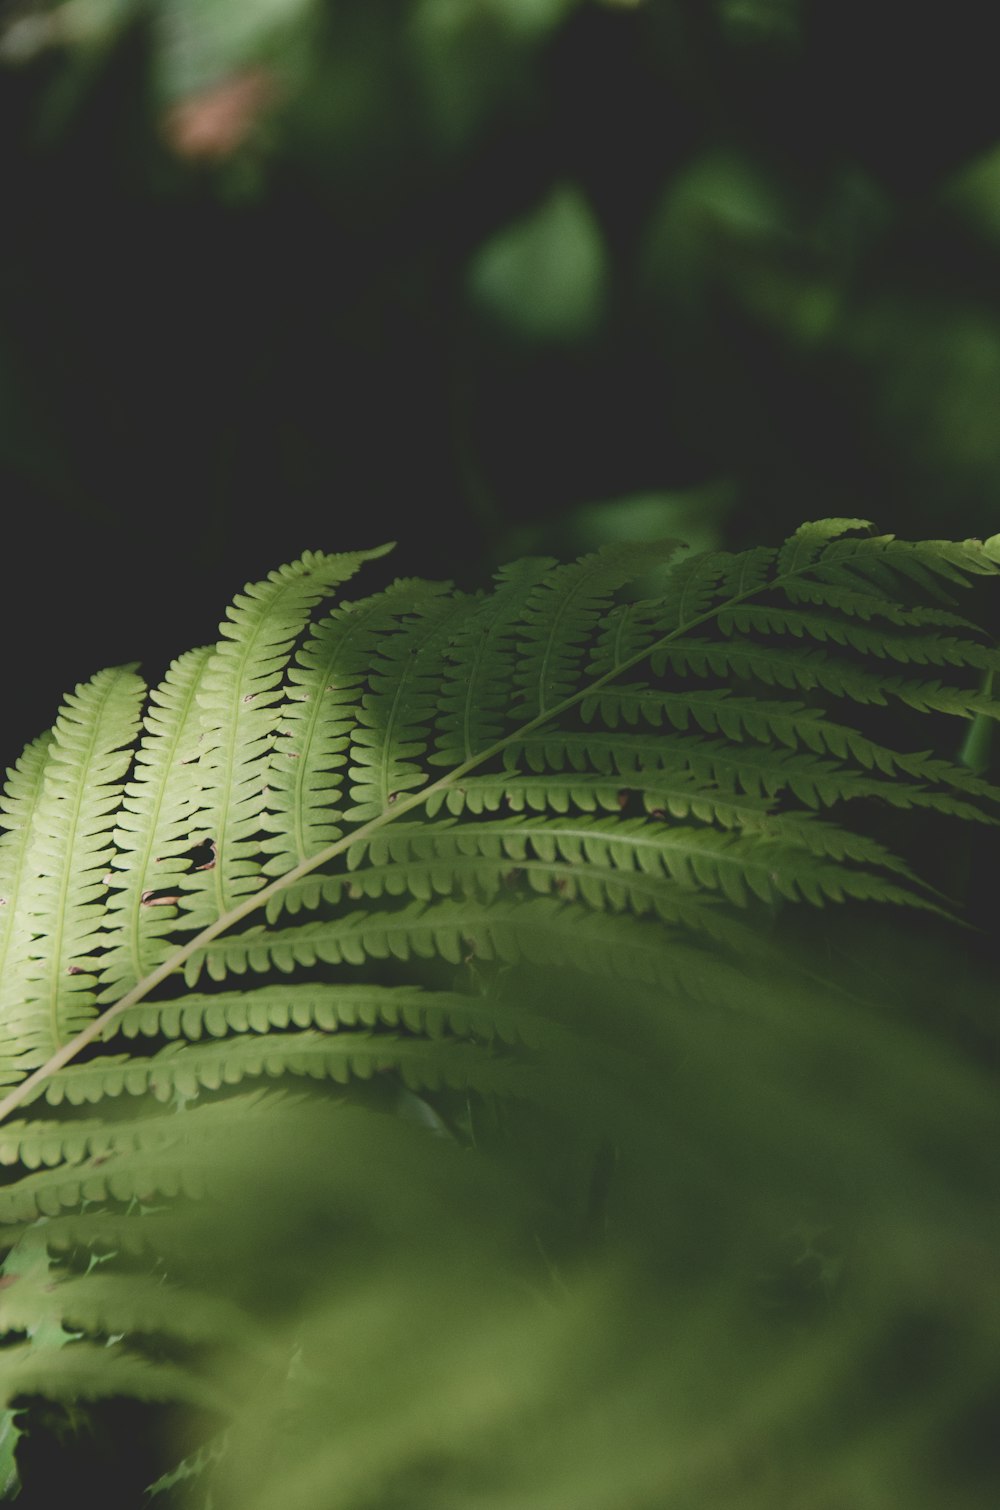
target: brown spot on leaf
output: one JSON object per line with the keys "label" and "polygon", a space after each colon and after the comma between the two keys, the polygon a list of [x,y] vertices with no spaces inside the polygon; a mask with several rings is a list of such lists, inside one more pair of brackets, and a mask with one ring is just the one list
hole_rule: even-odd
{"label": "brown spot on leaf", "polygon": [[148,890],[142,893],[140,900],[142,906],[175,905],[181,901],[180,895],[158,894],[152,890]]}

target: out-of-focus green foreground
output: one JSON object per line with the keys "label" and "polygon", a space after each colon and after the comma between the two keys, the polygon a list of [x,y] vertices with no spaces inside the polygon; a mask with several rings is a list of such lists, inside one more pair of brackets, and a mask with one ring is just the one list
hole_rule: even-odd
{"label": "out-of-focus green foreground", "polygon": [[226,1383],[242,1407],[213,1478],[213,1506],[263,1510],[277,1500],[297,1510],[390,1506],[704,1510],[985,1507],[991,1495],[998,1321],[994,1094],[981,1075],[931,1041],[835,997],[773,982],[769,1008],[694,1011],[664,1016],[663,1001],[641,992],[586,1002],[600,1028],[591,1035],[580,995],[536,978],[516,985],[574,1028],[544,1065],[542,1107],[502,1129],[474,1129],[477,1149],[373,1112],[291,1108],[236,1157],[222,1240],[214,1223],[193,1251],[218,1254],[229,1285],[274,1320],[256,1339],[257,1373],[242,1360]]}

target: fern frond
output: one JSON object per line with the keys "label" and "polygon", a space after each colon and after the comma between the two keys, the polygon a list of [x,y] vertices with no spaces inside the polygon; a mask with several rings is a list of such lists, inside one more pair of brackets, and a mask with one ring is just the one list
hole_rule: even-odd
{"label": "fern frond", "polygon": [[[45,1248],[58,1258],[81,1248],[99,1258],[114,1257],[162,1259],[168,1268],[191,1253],[197,1241],[202,1209],[193,1204],[165,1205],[137,1212],[134,1207],[124,1212],[89,1205],[85,1210],[72,1210],[43,1218]],[[37,1216],[22,1222],[4,1223],[3,1244],[18,1244],[27,1234],[36,1235],[41,1224]],[[191,1115],[190,1108],[183,1115]]]}
{"label": "fern frond", "polygon": [[159,1278],[125,1273],[105,1274],[94,1272],[80,1276],[63,1276],[54,1283],[42,1283],[25,1278],[5,1290],[0,1305],[0,1326],[7,1331],[23,1331],[42,1322],[59,1323],[66,1329],[89,1336],[141,1336],[156,1333],[184,1343],[226,1345],[251,1353],[263,1345],[254,1322],[229,1301],[165,1283]]}
{"label": "fern frond", "polygon": [[[309,555],[239,597],[214,655],[178,662],[155,696],[131,782],[103,816],[118,829],[120,878],[94,925],[107,999],[129,984],[117,1012],[182,965],[189,987],[204,967],[219,982],[230,973],[398,958],[521,957],[518,930],[540,917],[493,900],[494,930],[481,915],[513,864],[527,887],[600,909],[627,908],[721,940],[728,926],[706,901],[714,892],[730,901],[875,897],[926,905],[902,861],[843,826],[772,808],[793,798],[814,811],[858,795],[994,820],[997,790],[972,774],[930,755],[896,752],[800,700],[751,696],[696,683],[708,673],[880,704],[892,696],[921,711],[994,716],[991,700],[936,678],[886,676],[862,664],[829,658],[826,639],[855,654],[923,666],[983,669],[996,658],[969,639],[930,635],[905,604],[890,613],[891,634],[869,629],[894,584],[963,583],[997,566],[977,542],[909,544],[856,532],[864,521],[836,520],[802,527],[780,551],[716,552],[671,566],[663,599],[612,609],[615,592],[677,547],[615,546],[565,568],[535,561],[505,573],[492,597],[470,599],[429,584],[399,584],[377,600],[338,611],[314,627],[282,680],[312,608],[366,557]],[[284,918],[300,906],[409,896],[433,905],[356,912],[293,927]],[[831,600],[819,614],[766,601],[795,582],[817,582],[852,606],[840,633]],[[541,818],[432,824],[414,840],[397,820],[420,804],[469,818],[526,806]],[[19,1062],[26,1070],[44,1051],[24,1039],[24,1019],[14,1010]],[[194,748],[193,702],[202,706],[201,753],[188,774],[183,751]],[[215,861],[191,870],[191,844],[207,836]],[[669,673],[668,687],[625,679],[644,659],[653,678]],[[817,641],[807,654],[767,640],[774,634]],[[586,730],[540,727],[577,710]],[[146,886],[157,859],[176,892]],[[268,924],[238,931],[251,910],[266,903]],[[392,820],[399,837],[379,854],[377,833]],[[646,818],[614,813],[639,793]],[[458,763],[433,783],[426,767],[443,758]],[[335,810],[346,768],[353,807]],[[473,766],[501,755],[504,770],[474,774]],[[169,935],[203,932],[170,955]],[[318,872],[345,851],[347,871]],[[504,695],[527,723],[511,728]],[[26,941],[34,920],[9,936]],[[606,814],[582,823],[573,810]]]}
{"label": "fern frond", "polygon": [[203,734],[198,696],[211,650],[193,650],[172,663],[162,684],[151,691],[132,780],[125,785],[114,837],[116,849],[112,856],[108,913],[113,942],[101,964],[102,1002],[115,1001],[159,964],[171,950],[179,888],[192,867],[187,855],[202,839],[195,818],[199,799],[191,768],[198,757]]}
{"label": "fern frond", "polygon": [[93,1400],[118,1396],[147,1401],[177,1401],[228,1414],[232,1407],[232,1401],[193,1372],[176,1365],[148,1360],[119,1346],[107,1347],[95,1343],[79,1342],[57,1349],[24,1344],[0,1349],[0,1405],[6,1406],[21,1396],[42,1395],[49,1399],[70,1401]]}
{"label": "fern frond", "polygon": [[[735,696],[726,688],[695,689],[668,693],[636,682],[622,686],[606,687],[583,698],[580,715],[586,724],[599,719],[612,729],[644,723],[657,728],[669,726],[683,732],[693,727],[705,733],[722,734],[734,742],[749,737],[762,743],[774,742],[793,748],[803,744],[820,753],[831,747],[822,737],[827,726],[819,709],[793,701],[770,701],[750,696]],[[845,739],[856,732],[845,727]]]}
{"label": "fern frond", "polygon": [[550,576],[557,563],[547,558],[531,558],[500,569],[495,592],[481,600],[472,613],[457,627],[446,650],[442,685],[438,698],[436,749],[428,756],[429,764],[454,767],[470,760],[494,743],[502,734],[509,705],[509,691],[514,671],[517,632],[536,588]]}
{"label": "fern frond", "polygon": [[32,795],[28,795],[29,768],[21,768],[11,796],[22,822],[31,803],[31,829],[21,828],[25,848],[17,844],[18,890],[8,904],[20,917],[9,925],[18,960],[13,973],[17,998],[8,1002],[3,1024],[7,1044],[1,1064],[4,1079],[20,1078],[69,1041],[96,1015],[97,953],[107,941],[106,870],[112,855],[112,837],[122,797],[122,779],[129,766],[145,686],[132,667],[102,672],[67,697],[46,750],[36,747],[31,759]]}
{"label": "fern frond", "polygon": [[183,878],[184,925],[192,930],[206,926],[264,883],[258,835],[264,824],[269,800],[265,775],[277,732],[282,679],[291,651],[312,609],[336,586],[351,578],[365,560],[385,553],[383,549],[332,556],[312,551],[239,594],[220,627],[221,639],[204,672],[198,696],[203,727],[193,822],[208,835],[214,848],[214,864]]}
{"label": "fern frond", "polygon": [[399,580],[387,590],[361,602],[339,605],[312,627],[288,671],[289,684],[267,773],[268,799],[264,825],[270,836],[260,846],[271,857],[263,867],[267,875],[282,875],[339,838],[342,832],[340,799],[350,743],[365,682],[380,642],[388,632],[398,630],[411,604],[415,583]]}
{"label": "fern frond", "polygon": [[437,705],[445,650],[451,635],[473,610],[474,601],[460,594],[448,599],[441,585],[422,584],[407,621],[393,633],[381,637],[368,677],[368,688],[359,705],[350,748],[351,806],[344,816],[357,824],[385,815],[399,799],[426,784],[429,778],[422,762]]}
{"label": "fern frond", "polygon": [[669,588],[663,603],[659,605],[655,625],[656,634],[674,633],[704,618],[718,599],[727,596],[726,585],[738,559],[728,552],[710,552],[687,558],[676,565],[670,575]]}
{"label": "fern frond", "polygon": [[547,897],[521,901],[500,899],[488,903],[468,898],[424,905],[418,903],[373,917],[360,911],[327,920],[272,931],[259,927],[226,939],[218,939],[190,956],[185,966],[189,984],[195,984],[204,971],[214,981],[277,969],[287,973],[321,964],[359,966],[370,960],[441,960],[454,965],[494,961],[501,965],[521,962],[582,970],[599,978],[618,978],[668,986],[697,998],[716,998],[737,980],[737,972],[707,952],[690,945],[680,933],[674,937],[626,916],[594,915]]}
{"label": "fern frond", "polygon": [[23,1051],[16,1036],[9,1035],[7,1024],[15,1021],[22,1007],[25,965],[29,962],[34,931],[27,908],[18,906],[23,882],[28,878],[34,816],[42,797],[44,776],[53,735],[49,733],[38,738],[28,745],[14,767],[7,772],[6,785],[0,800],[0,822],[5,830],[0,835],[0,1036],[0,1085],[21,1079],[20,1055]]}
{"label": "fern frond", "polygon": [[[717,677],[751,679],[786,689],[821,690],[864,704],[885,706],[891,697],[920,712],[939,712],[965,717],[993,711],[993,706],[974,692],[953,687],[936,680],[907,680],[870,671],[860,665],[833,659],[823,652],[755,643],[751,640],[714,641],[682,639],[650,655],[651,670],[661,676],[666,670],[703,676],[709,672]],[[995,659],[985,655],[980,663],[992,667]],[[956,664],[976,664],[968,659]]]}
{"label": "fern frond", "polygon": [[[794,750],[803,746],[814,753],[852,760],[867,770],[879,769],[888,776],[900,771],[919,776],[923,769],[936,771],[941,780],[970,791],[959,768],[939,759],[924,768],[922,757],[896,752],[876,742],[850,726],[833,722],[818,708],[792,701],[774,701],[733,695],[725,688],[698,689],[687,692],[665,692],[639,684],[602,690],[585,698],[580,711],[586,723],[599,718],[611,728],[644,722],[656,728],[667,726],[683,732],[693,727],[709,734],[722,734],[735,743],[749,738],[763,744],[776,743]],[[978,696],[965,702],[942,697],[941,708],[970,717],[982,711],[996,717],[997,705]],[[933,692],[928,698],[924,711],[930,706]]]}
{"label": "fern frond", "polygon": [[[197,1142],[187,1139],[182,1154],[176,1145],[123,1149],[107,1160],[99,1159],[80,1165],[67,1164],[41,1169],[0,1190],[0,1222],[13,1224],[61,1214],[65,1210],[77,1208],[83,1203],[150,1201],[158,1197],[202,1196],[211,1185],[218,1164],[215,1140]],[[115,1078],[113,1061],[107,1059],[99,1064],[76,1066],[48,1082],[50,1104],[93,1105],[107,1094],[143,1094],[149,1082],[148,1060],[125,1085],[124,1077]]]}
{"label": "fern frond", "polygon": [[39,736],[28,744],[14,766],[6,773],[5,784],[0,801],[0,861],[3,890],[3,910],[0,914],[0,923],[13,912],[12,903],[17,893],[19,876],[33,821],[35,809],[39,799],[46,762],[54,735],[51,731]]}
{"label": "fern frond", "polygon": [[[670,573],[668,593],[663,600],[623,605],[613,612],[598,639],[591,670],[602,677],[630,667],[643,652],[654,652],[692,629],[717,618],[731,605],[740,603],[773,586],[792,580],[814,559],[820,543],[796,535],[780,551],[760,546],[740,553],[710,552],[681,561]],[[825,521],[818,527],[822,532],[827,526],[835,534],[862,521]]]}
{"label": "fern frond", "polygon": [[799,574],[812,565],[824,554],[831,541],[843,541],[844,536],[852,536],[848,544],[848,549],[856,548],[857,542],[852,532],[869,532],[874,529],[873,522],[861,519],[840,517],[807,522],[797,528],[781,547],[777,559],[777,571],[780,578],[791,577]]}
{"label": "fern frond", "polygon": [[720,552],[684,557],[669,570],[669,591],[663,597],[616,604],[604,615],[596,630],[588,670],[591,676],[604,680],[630,668],[658,645],[713,617],[715,599],[729,596],[726,585],[736,576],[742,577],[741,565],[746,565],[746,575],[751,578],[765,570],[775,553],[771,550],[743,553],[753,560],[753,566],[741,556]]}
{"label": "fern frond", "polygon": [[[344,1028],[400,1028],[435,1039],[447,1035],[535,1047],[543,1027],[526,1012],[515,1012],[511,1003],[486,997],[423,988],[368,985],[285,984],[273,987],[263,986],[249,995],[239,992],[191,993],[177,1000],[158,1003],[145,1002],[127,1010],[111,1024],[108,1036],[119,1033],[130,1040],[140,1036],[196,1041],[202,1038],[222,1038],[232,1033],[266,1033],[273,1029],[316,1028],[328,1034]],[[0,1134],[0,1160],[5,1145]],[[319,894],[307,904],[318,905]]]}
{"label": "fern frond", "polygon": [[[526,867],[532,855],[545,866],[564,861],[558,872],[566,885],[576,867],[580,894],[588,901],[588,877],[602,878],[606,870],[668,877],[684,890],[719,889],[736,905],[745,906],[751,893],[769,904],[779,895],[795,901],[800,893],[813,901],[849,894],[857,879],[842,867],[848,860],[886,869],[914,881],[910,867],[875,841],[809,818],[776,817],[759,821],[755,831],[730,832],[639,818],[575,819],[530,818],[461,825],[438,824],[380,834],[363,843],[376,867],[404,866],[411,857],[454,862],[457,857],[479,857]],[[886,900],[902,901],[910,894],[886,887]],[[831,867],[814,864],[815,859],[834,858],[841,864]],[[866,875],[863,896],[871,896]]]}
{"label": "fern frond", "polygon": [[353,900],[405,895],[426,903],[443,896],[487,901],[522,888],[613,912],[630,911],[639,915],[650,913],[696,934],[702,934],[751,958],[765,946],[757,934],[717,906],[717,899],[704,891],[686,888],[671,877],[590,862],[584,867],[558,860],[508,856],[501,853],[443,852],[422,860],[397,851],[388,864],[363,867],[346,876],[312,878],[289,889],[281,898],[290,912],[324,903],[337,906],[345,896]]}
{"label": "fern frond", "polygon": [[[960,766],[925,753],[902,754],[863,740],[859,746],[866,758],[857,767],[807,751],[705,738],[688,732],[683,736],[662,731],[655,735],[591,730],[558,734],[532,734],[509,746],[504,756],[514,784],[519,763],[534,771],[618,773],[621,791],[644,789],[644,782],[657,780],[657,771],[687,773],[709,793],[714,785],[724,793],[744,792],[753,799],[774,798],[787,791],[808,807],[817,808],[853,798],[874,798],[900,808],[924,807],[971,821],[998,822],[1000,817],[974,802],[925,789],[921,782],[945,783],[982,803],[1000,804],[1000,789]],[[873,769],[896,771],[896,762],[914,784],[881,779],[871,774]],[[467,778],[444,797],[450,811],[461,811],[461,797]]]}
{"label": "fern frond", "polygon": [[[162,1102],[238,1085],[247,1079],[297,1076],[345,1084],[393,1071],[412,1090],[428,1090],[446,1086],[482,1094],[523,1095],[529,1083],[526,1070],[516,1062],[492,1057],[481,1045],[361,1032],[327,1033],[309,1031],[247,1035],[210,1043],[174,1043],[153,1056],[107,1056],[87,1064],[70,1066],[47,1082],[43,1093],[49,1105],[95,1105],[107,1099],[150,1095]],[[214,1160],[188,1142],[181,1157],[177,1145],[118,1152],[107,1176],[102,1168],[80,1179],[72,1168],[33,1175],[0,1193],[0,1220],[26,1220],[30,1211],[51,1215],[83,1198],[90,1200],[128,1200],[148,1194],[202,1196],[210,1182]]]}
{"label": "fern frond", "polygon": [[[856,585],[858,577],[870,581],[890,593],[898,593],[898,577],[902,576],[929,594],[949,599],[937,579],[965,589],[972,577],[994,575],[998,566],[979,540],[952,541],[944,540],[905,541],[891,535],[865,537],[859,540],[838,540],[822,550],[817,566],[819,574],[826,580],[843,580],[845,570],[856,575],[848,575],[846,585]],[[807,530],[816,526],[802,526]]]}
{"label": "fern frond", "polygon": [[588,659],[588,641],[612,602],[613,593],[653,566],[671,558],[681,548],[678,541],[664,541],[641,544],[625,543],[606,547],[572,564],[554,567],[530,593],[523,614],[514,684],[518,691],[513,711],[517,718],[531,719],[539,717],[577,691],[580,675]]}
{"label": "fern frond", "polygon": [[[967,618],[944,609],[920,604],[903,605],[888,597],[857,587],[836,586],[830,583],[802,576],[785,579],[777,585],[782,595],[796,610],[805,605],[830,610],[849,619],[858,619],[865,623],[882,620],[902,628],[933,627],[950,628],[970,632],[981,632],[980,627]],[[723,610],[722,621],[728,619],[729,610]]]}
{"label": "fern frond", "polygon": [[26,1169],[53,1168],[59,1165],[81,1164],[87,1160],[103,1161],[113,1155],[143,1150],[182,1149],[196,1139],[200,1142],[220,1134],[236,1134],[259,1121],[261,1114],[281,1101],[273,1093],[264,1107],[261,1091],[198,1107],[196,1113],[181,1119],[174,1113],[146,1116],[125,1122],[100,1119],[49,1120],[37,1118],[5,1124],[0,1134],[0,1165],[22,1164]]}
{"label": "fern frond", "polygon": [[[674,770],[629,764],[627,743],[619,739],[614,744],[628,773],[628,781],[622,780],[622,773],[584,766],[578,775],[562,776],[553,760],[549,769],[526,775],[509,772],[488,776],[468,776],[427,802],[428,817],[435,817],[442,809],[452,815],[494,813],[500,810],[567,813],[575,808],[588,812],[620,813],[633,795],[641,796],[648,814],[684,819],[691,816],[727,827],[758,824],[774,805],[756,794],[741,800],[730,791],[713,790],[713,780],[703,781],[687,769]],[[655,749],[664,741],[647,741]]]}
{"label": "fern frond", "polygon": [[881,659],[891,659],[904,664],[968,666],[986,670],[996,669],[999,657],[997,651],[972,640],[924,633],[891,634],[868,623],[856,624],[851,618],[829,613],[817,613],[765,604],[743,603],[720,612],[716,621],[722,634],[783,634],[799,639],[811,638],[822,644],[829,642]]}

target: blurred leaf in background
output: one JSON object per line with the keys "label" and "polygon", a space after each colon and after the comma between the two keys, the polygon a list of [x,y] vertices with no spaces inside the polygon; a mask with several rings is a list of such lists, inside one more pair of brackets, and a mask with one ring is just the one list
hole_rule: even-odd
{"label": "blurred leaf in background", "polygon": [[471,300],[512,332],[530,341],[544,342],[580,339],[594,333],[601,319],[605,276],[605,255],[599,229],[582,196],[569,185],[559,186],[533,214],[498,233],[479,250],[469,270]]}

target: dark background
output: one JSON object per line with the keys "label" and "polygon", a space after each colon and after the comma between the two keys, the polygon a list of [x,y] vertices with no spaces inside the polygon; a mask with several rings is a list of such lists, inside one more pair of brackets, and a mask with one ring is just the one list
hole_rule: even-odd
{"label": "dark background", "polygon": [[[6,762],[51,718],[62,691],[103,665],[137,658],[155,676],[174,653],[209,638],[231,593],[306,547],[338,550],[397,538],[392,564],[370,567],[361,593],[398,571],[481,583],[497,561],[531,548],[568,554],[622,534],[680,534],[698,544],[773,540],[808,516],[862,515],[903,536],[992,534],[1000,469],[1000,109],[987,5],[957,0],[944,11],[873,0],[562,0],[158,1],[70,31],[52,5],[1,6],[0,483],[7,545],[3,615]],[[259,94],[226,136],[211,109],[241,79]]]}

